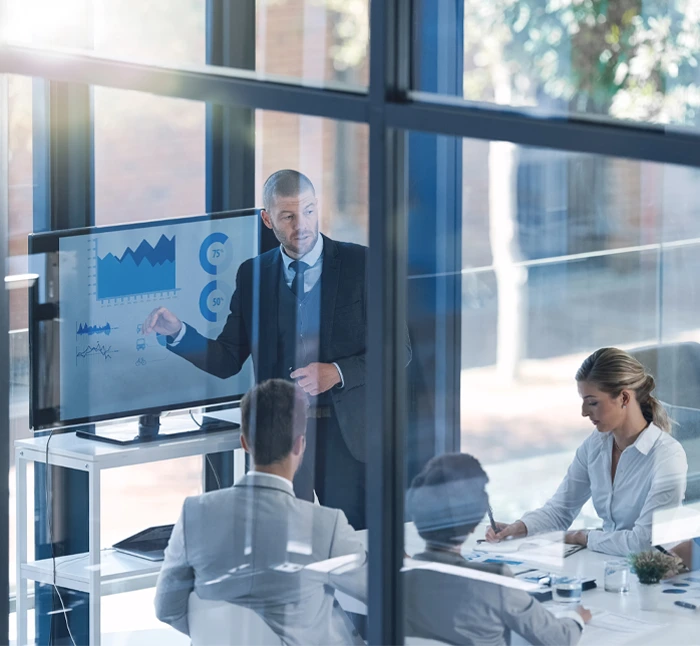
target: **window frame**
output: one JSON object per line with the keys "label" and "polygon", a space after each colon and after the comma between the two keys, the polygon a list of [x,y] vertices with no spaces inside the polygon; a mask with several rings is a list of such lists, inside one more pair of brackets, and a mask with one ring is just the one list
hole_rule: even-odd
{"label": "window frame", "polygon": [[[410,84],[410,67],[413,57],[412,18],[420,0],[376,0],[370,3],[370,81],[366,93],[328,86],[300,85],[269,77],[264,79],[245,71],[211,67],[199,69],[129,62],[74,51],[0,45],[0,74],[9,73],[86,86],[96,85],[201,101],[234,109],[263,109],[367,124],[369,128],[369,232],[369,275],[382,277],[369,283],[368,391],[382,394],[368,402],[369,427],[382,429],[368,438],[368,491],[382,491],[382,496],[368,495],[367,513],[370,531],[369,644],[403,643],[403,616],[399,573],[403,556],[403,528],[405,380],[401,331],[405,323],[405,283],[407,220],[405,213],[407,159],[406,132],[414,131],[582,152],[652,162],[700,167],[700,134],[676,128],[599,121],[579,116],[543,118],[541,114],[494,105],[484,106],[414,91]],[[7,497],[0,494],[0,585],[7,586]],[[0,368],[0,425],[8,424],[8,368],[4,361]],[[8,321],[7,300],[4,293],[0,300],[0,356],[7,356]],[[0,232],[0,263],[6,260],[6,211]],[[0,442],[0,470],[8,471],[9,446]],[[0,635],[6,634],[7,608],[0,605]],[[0,143],[6,135],[6,121],[1,120]],[[7,595],[0,594],[0,603],[7,604]],[[7,161],[0,159],[0,172]]]}

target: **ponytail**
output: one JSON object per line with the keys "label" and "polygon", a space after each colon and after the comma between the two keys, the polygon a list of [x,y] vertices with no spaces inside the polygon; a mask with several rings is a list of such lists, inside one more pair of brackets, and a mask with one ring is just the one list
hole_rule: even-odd
{"label": "ponytail", "polygon": [[648,395],[646,399],[643,403],[640,403],[640,407],[646,421],[654,424],[665,432],[670,433],[672,421],[668,415],[664,407],[658,399],[652,395]]}

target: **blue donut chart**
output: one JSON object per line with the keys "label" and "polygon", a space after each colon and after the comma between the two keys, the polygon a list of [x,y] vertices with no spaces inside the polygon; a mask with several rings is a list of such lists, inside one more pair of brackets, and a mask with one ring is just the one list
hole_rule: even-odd
{"label": "blue donut chart", "polygon": [[218,275],[225,271],[231,263],[233,256],[228,236],[221,232],[214,232],[205,238],[200,247],[199,256],[200,265],[209,275]]}
{"label": "blue donut chart", "polygon": [[199,303],[199,308],[202,315],[205,320],[212,323],[216,323],[226,318],[229,312],[230,307],[231,293],[230,287],[224,282],[219,280],[215,280],[210,282],[205,286],[200,294]]}

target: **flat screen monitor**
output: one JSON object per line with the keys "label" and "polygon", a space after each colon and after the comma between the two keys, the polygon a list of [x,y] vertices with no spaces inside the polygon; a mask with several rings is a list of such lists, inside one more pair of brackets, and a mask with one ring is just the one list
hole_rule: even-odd
{"label": "flat screen monitor", "polygon": [[259,247],[259,211],[247,210],[118,226],[96,227],[30,235],[30,270],[38,276],[30,295],[31,404],[29,417],[34,430],[83,425],[99,421],[237,401],[254,382],[250,358],[237,375],[224,379],[207,374],[167,349],[165,336],[143,334],[143,322],[153,309],[163,305],[207,337],[216,338],[228,317],[237,269],[243,261],[256,255]]}

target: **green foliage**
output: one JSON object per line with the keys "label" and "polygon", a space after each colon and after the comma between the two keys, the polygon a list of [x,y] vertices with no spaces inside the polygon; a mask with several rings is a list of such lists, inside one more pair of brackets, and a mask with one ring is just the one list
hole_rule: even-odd
{"label": "green foliage", "polygon": [[568,102],[575,111],[664,123],[692,123],[700,106],[700,89],[698,82],[697,57],[700,53],[700,0],[508,0],[465,0],[465,85],[467,99],[488,100],[489,82],[510,80],[510,102],[523,105],[536,104],[538,92]]}
{"label": "green foliage", "polygon": [[641,584],[655,584],[660,582],[664,577],[675,575],[678,571],[678,566],[677,561],[674,557],[656,550],[651,550],[635,554],[629,556],[629,561]]}

